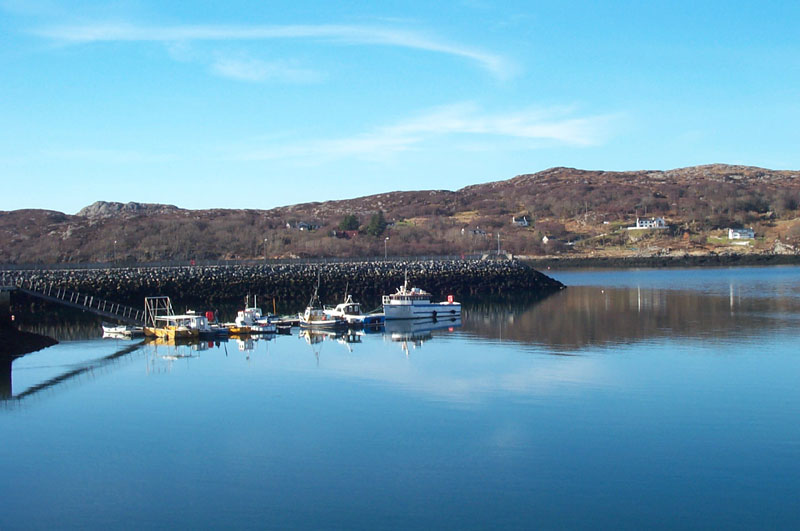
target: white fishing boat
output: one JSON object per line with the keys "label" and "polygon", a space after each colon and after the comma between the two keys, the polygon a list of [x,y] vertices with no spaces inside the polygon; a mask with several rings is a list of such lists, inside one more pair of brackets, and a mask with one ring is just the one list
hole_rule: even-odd
{"label": "white fishing boat", "polygon": [[378,326],[384,322],[384,317],[383,313],[363,313],[361,307],[360,303],[354,302],[351,295],[346,295],[344,302],[338,304],[334,307],[325,307],[324,312],[329,316],[343,318],[349,325],[356,326]]}
{"label": "white fishing boat", "polygon": [[245,308],[237,312],[237,316],[232,324],[228,326],[231,333],[238,334],[273,334],[277,332],[277,324],[272,320],[272,316],[268,315],[264,315],[261,308],[257,306],[257,298],[254,298],[254,306],[249,306],[249,295],[246,299]]}
{"label": "white fishing boat", "polygon": [[440,318],[461,317],[461,303],[453,301],[453,295],[448,295],[446,302],[431,302],[431,294],[424,290],[416,287],[408,288],[407,277],[404,283],[395,294],[382,296],[382,302],[386,321],[397,319]]}
{"label": "white fishing boat", "polygon": [[308,305],[303,313],[299,315],[299,324],[301,328],[308,328],[332,330],[346,328],[347,322],[344,317],[331,315],[328,315],[320,302],[317,294],[319,283],[318,283]]}

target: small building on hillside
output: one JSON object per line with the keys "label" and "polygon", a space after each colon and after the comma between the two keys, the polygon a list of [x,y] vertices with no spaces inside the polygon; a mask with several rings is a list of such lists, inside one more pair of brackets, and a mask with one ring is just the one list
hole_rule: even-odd
{"label": "small building on hillside", "polygon": [[292,228],[297,229],[301,231],[311,231],[319,229],[320,225],[315,223],[311,223],[303,221],[292,224],[291,222],[286,222],[286,230],[294,229]]}
{"label": "small building on hillside", "polygon": [[754,239],[755,236],[753,228],[728,228],[728,238],[732,240],[735,239]]}
{"label": "small building on hillside", "polygon": [[332,236],[337,238],[344,239],[350,239],[355,238],[359,236],[359,230],[332,230]]}
{"label": "small building on hillside", "polygon": [[664,229],[668,228],[664,218],[660,217],[644,218],[637,218],[635,227],[627,227],[628,230],[647,229]]}
{"label": "small building on hillside", "polygon": [[462,235],[464,235],[468,234],[472,236],[480,236],[484,237],[488,234],[483,230],[478,227],[474,228],[476,229],[468,229],[462,228],[461,231]]}
{"label": "small building on hillside", "polygon": [[512,224],[522,227],[528,227],[530,224],[526,216],[524,216],[520,218],[514,217],[512,217]]}

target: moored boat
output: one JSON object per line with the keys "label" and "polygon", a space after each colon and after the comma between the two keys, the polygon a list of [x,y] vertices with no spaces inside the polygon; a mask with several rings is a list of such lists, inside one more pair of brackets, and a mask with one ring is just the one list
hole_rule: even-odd
{"label": "moored boat", "polygon": [[328,307],[324,309],[324,313],[329,316],[343,318],[350,326],[377,326],[383,323],[385,316],[381,313],[370,313],[366,314],[362,312],[360,303],[353,301],[352,296],[348,294],[343,302],[332,308]]}
{"label": "moored boat", "polygon": [[416,287],[409,288],[407,279],[395,294],[382,296],[382,302],[386,321],[395,319],[442,318],[461,317],[461,303],[453,301],[453,295],[448,295],[445,302],[431,302],[431,293]]}
{"label": "moored boat", "polygon": [[144,335],[150,337],[156,337],[172,339],[195,339],[199,337],[199,330],[191,328],[184,323],[175,318],[185,317],[183,316],[158,316],[155,321],[155,326],[148,327],[144,327]]}
{"label": "moored boat", "polygon": [[177,316],[173,310],[170,298],[165,296],[145,297],[145,325],[143,329],[145,337],[158,337],[176,340],[192,340],[199,337],[199,331],[195,328],[190,328],[187,324],[186,319],[187,315]]}
{"label": "moored boat", "polygon": [[318,295],[318,284],[304,312],[299,315],[299,324],[301,328],[306,328],[325,329],[330,330],[347,328],[347,321],[341,316],[328,315],[319,300]]}
{"label": "moored boat", "polygon": [[239,335],[252,334],[273,334],[277,332],[277,325],[272,319],[270,315],[264,315],[260,307],[257,306],[257,299],[254,299],[254,306],[249,306],[249,295],[245,303],[245,308],[237,312],[237,316],[233,322],[226,325],[231,334]]}
{"label": "moored boat", "polygon": [[205,314],[199,314],[189,309],[186,314],[173,316],[176,322],[189,328],[197,331],[198,337],[207,338],[212,338],[227,335],[229,330],[215,323],[213,325],[209,320],[209,314],[213,315],[212,311]]}
{"label": "moored boat", "polygon": [[143,328],[139,326],[121,325],[112,324],[104,322],[101,324],[104,338],[122,338],[127,339],[142,336],[143,334]]}

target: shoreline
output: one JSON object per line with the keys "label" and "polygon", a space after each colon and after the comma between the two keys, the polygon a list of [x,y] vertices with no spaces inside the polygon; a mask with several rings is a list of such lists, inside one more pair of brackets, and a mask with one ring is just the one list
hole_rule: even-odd
{"label": "shoreline", "polygon": [[544,271],[548,269],[579,269],[602,268],[614,269],[647,268],[717,267],[745,266],[743,267],[765,266],[800,265],[800,255],[776,254],[705,254],[703,255],[660,256],[591,257],[517,257],[522,261],[539,270]]}

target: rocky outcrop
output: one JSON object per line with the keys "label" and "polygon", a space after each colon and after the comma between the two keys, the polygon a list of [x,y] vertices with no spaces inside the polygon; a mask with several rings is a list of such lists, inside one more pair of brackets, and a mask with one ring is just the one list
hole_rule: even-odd
{"label": "rocky outcrop", "polygon": [[76,215],[80,217],[91,218],[100,218],[118,216],[129,216],[147,214],[149,215],[173,213],[180,210],[178,207],[171,205],[130,202],[126,203],[114,202],[98,201],[90,205],[81,209]]}

